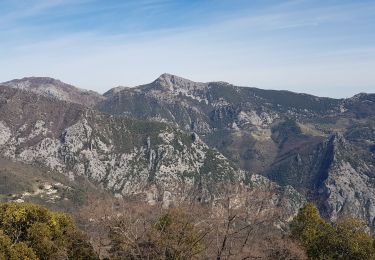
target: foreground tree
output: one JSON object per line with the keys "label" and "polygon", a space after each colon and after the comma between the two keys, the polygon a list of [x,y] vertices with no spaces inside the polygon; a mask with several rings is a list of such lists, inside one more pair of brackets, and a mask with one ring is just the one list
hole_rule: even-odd
{"label": "foreground tree", "polygon": [[360,260],[375,259],[374,239],[367,233],[365,224],[360,220],[352,218],[346,218],[339,220],[336,224],[332,225],[324,221],[321,217],[316,207],[312,204],[308,202],[300,211],[291,224],[291,234],[293,238],[298,240],[305,248],[309,257],[312,259],[355,259]]}
{"label": "foreground tree", "polygon": [[159,205],[152,206],[138,203],[134,204],[128,203],[114,207],[117,209],[109,216],[107,210],[104,215],[97,214],[88,230],[93,229],[89,234],[98,235],[97,230],[106,223],[109,228],[108,241],[102,251],[107,248],[109,253],[102,255],[114,259],[219,259],[223,260],[232,259],[292,259],[299,260],[306,259],[305,253],[298,243],[283,235],[282,231],[273,225],[278,219],[278,213],[271,210],[259,213],[256,208],[265,208],[263,204],[256,205],[253,199],[247,207],[238,207],[236,198],[228,198],[222,201],[216,201],[215,206],[192,203],[182,203],[178,206],[165,209]]}
{"label": "foreground tree", "polygon": [[203,242],[204,237],[208,234],[209,230],[197,226],[190,214],[183,209],[174,208],[166,210],[155,219],[143,218],[141,214],[137,218],[123,217],[117,220],[111,228],[110,234],[112,249],[112,257],[115,259],[191,259],[198,256],[205,250],[205,246]]}
{"label": "foreground tree", "polygon": [[38,259],[34,251],[24,243],[21,243],[13,244],[11,240],[8,236],[4,234],[2,230],[0,230],[0,259],[8,259],[12,260],[21,259],[34,260]]}
{"label": "foreground tree", "polygon": [[98,259],[90,244],[84,234],[77,229],[71,217],[65,214],[52,212],[41,206],[23,203],[22,204],[14,203],[2,203],[0,206],[0,259],[94,259]]}

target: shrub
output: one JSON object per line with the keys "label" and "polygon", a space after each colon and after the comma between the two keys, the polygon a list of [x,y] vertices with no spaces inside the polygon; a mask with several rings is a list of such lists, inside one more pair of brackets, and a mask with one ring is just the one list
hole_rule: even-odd
{"label": "shrub", "polygon": [[77,229],[71,217],[66,214],[52,212],[41,206],[24,203],[20,204],[16,203],[2,203],[0,206],[0,259],[73,259],[97,259],[96,254],[84,235]]}
{"label": "shrub", "polygon": [[291,234],[293,238],[298,240],[305,248],[309,257],[312,259],[356,259],[360,260],[375,259],[374,239],[367,233],[365,224],[360,220],[352,218],[345,218],[340,220],[335,224],[329,224],[322,219],[316,207],[312,204],[308,202],[300,211],[291,224]]}

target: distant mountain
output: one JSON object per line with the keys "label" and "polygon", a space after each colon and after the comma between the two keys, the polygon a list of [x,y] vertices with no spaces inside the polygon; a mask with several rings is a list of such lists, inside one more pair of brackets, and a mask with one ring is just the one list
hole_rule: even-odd
{"label": "distant mountain", "polygon": [[[226,196],[236,190],[272,190],[279,203],[268,207],[283,207],[284,222],[294,215],[303,201],[303,197],[290,187],[281,187],[260,176],[250,174],[237,168],[219,152],[210,148],[196,135],[181,130],[165,123],[122,117],[115,117],[78,104],[3,86],[0,90],[0,155],[7,160],[29,164],[40,168],[43,173],[47,168],[51,173],[65,176],[73,183],[83,177],[92,183],[111,192],[116,196],[122,196],[134,200],[146,201],[151,204],[161,203],[165,206],[181,203],[183,201],[197,201],[203,203],[211,203]],[[24,199],[30,198],[21,195],[30,192],[17,189],[17,193],[7,199],[19,198]],[[12,172],[19,179],[24,170]],[[67,197],[60,196],[54,201],[58,204]],[[234,190],[227,190],[230,186]]]}
{"label": "distant mountain", "polygon": [[28,78],[17,79],[2,83],[1,85],[32,92],[41,95],[49,97],[53,97],[58,99],[85,105],[88,106],[92,106],[104,98],[99,94],[93,91],[83,90],[55,79],[46,77],[26,77]]}
{"label": "distant mountain", "polygon": [[[107,99],[98,103],[97,108],[102,111],[116,115],[124,115],[143,119],[167,122],[186,131],[197,133],[209,146],[217,149],[233,163],[244,170],[263,175],[282,185],[291,185],[308,198],[318,204],[323,214],[332,219],[344,214],[352,214],[362,217],[373,227],[375,216],[373,194],[375,190],[373,186],[375,168],[374,152],[375,148],[375,94],[360,94],[348,99],[340,99],[324,98],[285,91],[265,90],[254,88],[236,86],[223,82],[198,83],[169,74],[163,74],[152,83],[133,88],[123,89],[106,95]],[[347,180],[347,184],[342,183],[343,178]],[[348,143],[345,147],[337,144]],[[338,154],[349,154],[344,157]]]}
{"label": "distant mountain", "polygon": [[239,190],[270,187],[285,210],[285,217],[295,213],[305,198],[316,203],[324,216],[333,220],[343,215],[352,215],[365,219],[371,228],[375,228],[375,95],[362,93],[347,99],[332,99],[297,93],[235,86],[224,82],[199,83],[169,74],[163,74],[153,82],[133,88],[119,87],[110,90],[103,95],[85,91],[52,79],[32,78],[7,82],[0,89],[0,153],[9,160],[41,165],[74,179],[78,176],[84,176],[97,185],[115,194],[167,205],[187,198],[209,203],[223,197],[226,187],[236,186],[231,192],[242,194]]}

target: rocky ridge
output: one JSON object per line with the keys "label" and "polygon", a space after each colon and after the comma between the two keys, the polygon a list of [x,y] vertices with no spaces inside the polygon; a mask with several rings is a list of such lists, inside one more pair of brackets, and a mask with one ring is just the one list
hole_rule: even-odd
{"label": "rocky ridge", "polygon": [[[296,210],[303,200],[300,194],[317,204],[323,215],[332,220],[345,215],[352,215],[363,218],[373,229],[375,216],[373,196],[375,192],[374,182],[375,120],[375,95],[362,93],[348,99],[323,98],[305,94],[234,86],[224,82],[199,83],[168,74],[163,74],[152,83],[132,88],[120,87],[111,90],[93,101],[81,106],[76,101],[54,95],[46,95],[37,91],[35,96],[27,97],[23,89],[2,87],[0,99],[0,147],[2,155],[14,160],[45,165],[71,177],[86,176],[92,181],[119,195],[140,198],[151,203],[163,202],[167,205],[185,198],[192,198],[205,202],[221,198],[225,192],[223,186],[236,183],[235,194],[249,194],[242,191],[255,188],[273,190],[276,200],[269,207],[275,207],[280,202],[289,213]],[[56,108],[49,112],[50,98],[64,100],[56,103]]]}
{"label": "rocky ridge", "polygon": [[25,77],[27,78],[13,80],[6,82],[0,84],[6,86],[13,88],[19,89],[48,97],[53,97],[62,100],[76,103],[81,104],[88,106],[93,106],[99,101],[104,99],[103,96],[93,91],[91,91],[80,89],[56,79],[45,77]]}
{"label": "rocky ridge", "polygon": [[[146,201],[150,204],[162,203],[164,207],[184,201],[191,200],[207,203],[222,199],[237,190],[237,196],[250,191],[273,188],[275,197],[269,206],[274,208],[284,205],[284,221],[294,215],[304,199],[291,187],[280,187],[267,179],[238,169],[219,152],[210,148],[195,133],[187,133],[168,124],[109,115],[83,106],[3,86],[0,90],[0,100],[5,100],[0,106],[0,133],[1,139],[0,150],[1,156],[11,160],[45,167],[68,177],[73,183],[76,178],[85,177],[93,183],[110,191],[116,196],[137,200]],[[230,186],[235,189],[230,191],[226,188]]]}
{"label": "rocky ridge", "polygon": [[[339,99],[325,98],[285,91],[277,91],[235,86],[224,82],[199,83],[168,74],[163,74],[152,83],[133,88],[126,89],[107,96],[106,100],[98,103],[97,108],[104,112],[120,116],[124,115],[144,119],[168,122],[183,130],[196,132],[208,146],[217,149],[239,168],[266,176],[281,185],[291,185],[310,200],[316,202],[325,216],[333,220],[342,215],[352,215],[364,218],[373,228],[374,218],[372,196],[374,189],[373,184],[375,140],[373,134],[375,130],[375,95],[362,93],[348,99]],[[338,156],[346,151],[351,146],[351,157],[355,156],[362,166],[357,166],[349,156]],[[339,146],[335,140],[344,140],[347,146]]]}

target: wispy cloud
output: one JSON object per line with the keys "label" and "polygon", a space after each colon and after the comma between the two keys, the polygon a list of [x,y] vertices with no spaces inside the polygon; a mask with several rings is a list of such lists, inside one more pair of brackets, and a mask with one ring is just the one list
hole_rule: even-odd
{"label": "wispy cloud", "polygon": [[[327,95],[350,95],[360,91],[370,91],[375,79],[369,69],[375,66],[374,48],[375,38],[371,32],[375,31],[374,15],[375,3],[369,2],[334,1],[330,4],[299,0],[291,1],[279,1],[271,5],[250,5],[245,1],[238,0],[238,8],[228,5],[219,6],[210,1],[206,5],[199,1],[188,1],[183,5],[169,0],[106,1],[107,5],[95,0],[63,1],[49,1],[37,0],[31,9],[17,14],[18,7],[5,18],[0,18],[0,31],[2,21],[11,21],[16,26],[7,30],[17,30],[13,38],[0,42],[0,65],[3,69],[0,73],[0,81],[30,75],[43,75],[56,77],[84,87],[104,91],[110,87],[118,85],[135,85],[152,80],[165,71],[201,81],[218,80],[230,81],[236,84],[272,88],[288,88],[295,91]],[[24,18],[33,20],[34,16],[48,17],[48,22],[23,23]],[[347,86],[345,91],[336,91],[343,86]]]}
{"label": "wispy cloud", "polygon": [[84,0],[71,1],[73,0],[34,0],[29,2],[13,1],[8,1],[8,5],[12,5],[13,9],[12,11],[0,17],[0,25],[3,25],[16,22],[22,19],[39,15],[50,9],[59,7],[60,6],[65,6],[73,4],[82,3],[80,2]]}

